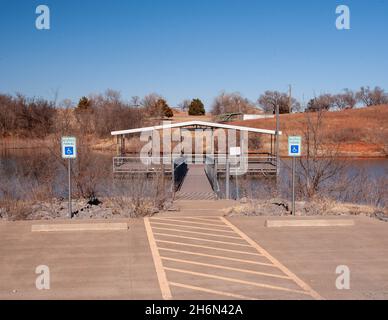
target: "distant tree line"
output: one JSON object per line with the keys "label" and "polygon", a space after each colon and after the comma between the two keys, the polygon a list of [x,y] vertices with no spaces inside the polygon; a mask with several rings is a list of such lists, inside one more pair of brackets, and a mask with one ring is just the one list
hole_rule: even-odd
{"label": "distant tree line", "polygon": [[[0,94],[0,137],[12,136],[38,138],[43,138],[51,134],[57,133],[68,134],[77,132],[86,135],[93,135],[99,137],[109,137],[111,131],[139,127],[146,123],[160,123],[160,120],[169,119],[174,116],[174,111],[168,104],[165,98],[155,93],[149,94],[142,98],[136,96],[125,102],[118,91],[108,90],[103,94],[99,94],[81,97],[77,103],[67,100],[58,103],[40,98],[28,98],[20,94],[15,96]],[[188,102],[187,112],[191,115],[205,115],[204,105],[200,99],[194,99]]]}
{"label": "distant tree line", "polygon": [[44,137],[53,131],[54,117],[56,113],[56,109],[54,103],[43,99],[31,98],[27,98],[19,93],[15,96],[0,94],[0,136],[5,136],[13,134],[22,136],[27,135],[40,138]]}
{"label": "distant tree line", "polygon": [[[174,117],[174,109],[169,106],[166,99],[155,93],[149,94],[142,98],[136,96],[125,102],[118,91],[108,90],[103,94],[93,95],[83,97],[75,104],[68,99],[58,103],[40,98],[28,98],[20,94],[14,95],[0,94],[0,137],[13,136],[39,138],[43,138],[53,133],[78,130],[83,133],[107,138],[113,130],[127,129],[141,126],[146,122],[158,122],[162,119],[168,119]],[[338,94],[322,94],[310,100],[304,108],[295,98],[290,98],[287,93],[276,91],[265,91],[254,103],[238,93],[222,93],[214,99],[211,109],[213,115],[232,113],[274,113],[278,106],[280,114],[300,111],[313,112],[324,110],[339,110],[352,109],[358,105],[367,106],[388,104],[388,94],[379,87],[362,87],[356,92],[346,89]],[[186,99],[177,106],[192,116],[205,115],[205,107],[200,99]]]}
{"label": "distant tree line", "polygon": [[216,115],[231,113],[243,113],[256,112],[260,110],[266,113],[275,113],[278,106],[280,114],[304,111],[307,112],[314,112],[322,110],[339,110],[352,109],[358,105],[368,106],[388,104],[388,93],[378,86],[373,89],[366,87],[361,87],[359,91],[355,92],[345,88],[342,93],[334,94],[322,94],[313,98],[303,107],[295,98],[291,97],[285,92],[273,91],[266,91],[254,102],[250,101],[242,96],[238,93],[222,93],[214,99],[211,109],[211,114]]}
{"label": "distant tree line", "polygon": [[[109,89],[105,94],[93,95],[86,97],[82,97],[76,105],[69,100],[65,100],[57,104],[54,102],[39,98],[28,98],[19,94],[15,96],[0,94],[0,137],[15,136],[20,137],[43,138],[51,134],[60,132],[64,133],[79,132],[85,134],[92,134],[99,137],[108,137],[111,131],[122,129],[134,128],[142,125],[145,120],[153,116],[159,115],[173,117],[172,110],[163,99],[158,99],[147,104],[135,106],[130,102],[123,101],[119,93]],[[143,104],[148,100],[143,100]]]}

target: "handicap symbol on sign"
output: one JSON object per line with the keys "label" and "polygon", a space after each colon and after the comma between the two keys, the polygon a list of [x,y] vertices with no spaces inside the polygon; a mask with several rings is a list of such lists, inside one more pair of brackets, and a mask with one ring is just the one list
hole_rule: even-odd
{"label": "handicap symbol on sign", "polygon": [[291,148],[291,153],[294,154],[298,154],[299,152],[299,146],[297,145],[292,145]]}
{"label": "handicap symbol on sign", "polygon": [[73,155],[74,151],[73,147],[65,147],[65,154],[68,155]]}

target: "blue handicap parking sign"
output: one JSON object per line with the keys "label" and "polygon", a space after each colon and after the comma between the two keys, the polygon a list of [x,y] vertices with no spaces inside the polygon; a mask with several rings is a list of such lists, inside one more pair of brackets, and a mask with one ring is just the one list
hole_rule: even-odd
{"label": "blue handicap parking sign", "polygon": [[71,146],[67,147],[65,147],[65,154],[68,155],[73,155],[74,153],[74,148]]}
{"label": "blue handicap parking sign", "polygon": [[294,154],[298,154],[299,152],[299,145],[291,145],[291,153]]}

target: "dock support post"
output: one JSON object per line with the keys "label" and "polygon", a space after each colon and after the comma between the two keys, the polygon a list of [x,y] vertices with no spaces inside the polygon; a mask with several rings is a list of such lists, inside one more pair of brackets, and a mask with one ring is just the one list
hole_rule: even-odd
{"label": "dock support post", "polygon": [[120,143],[120,137],[118,134],[116,137],[116,152],[117,156],[121,156]]}
{"label": "dock support post", "polygon": [[230,198],[230,168],[229,159],[227,155],[226,160],[226,173],[225,171],[226,177],[226,200],[229,200]]}
{"label": "dock support post", "polygon": [[275,147],[276,151],[276,175],[278,179],[280,171],[280,167],[279,148],[279,105],[277,105],[276,108],[276,143]]}
{"label": "dock support post", "polygon": [[213,183],[213,189],[215,189],[214,191],[219,192],[218,187],[216,190],[216,186],[218,186],[217,182],[218,176],[218,167],[217,160],[214,154],[213,156],[214,166]]}
{"label": "dock support post", "polygon": [[175,189],[175,170],[174,159],[172,155],[171,172],[172,182],[171,189],[172,195],[172,199],[174,199]]}

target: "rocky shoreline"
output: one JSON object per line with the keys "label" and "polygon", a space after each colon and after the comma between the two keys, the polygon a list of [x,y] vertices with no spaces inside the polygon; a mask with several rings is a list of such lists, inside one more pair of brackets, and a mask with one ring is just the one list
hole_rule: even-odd
{"label": "rocky shoreline", "polygon": [[[379,208],[371,206],[348,203],[342,203],[326,199],[319,199],[311,201],[299,201],[295,203],[296,216],[365,216],[378,219],[383,221],[388,222],[388,208]],[[225,210],[225,216],[287,216],[291,215],[291,203],[287,200],[276,198],[268,200],[249,200],[245,198],[241,200],[239,204]]]}
{"label": "rocky shoreline", "polygon": [[[155,215],[160,212],[171,211],[179,211],[179,207],[170,201],[166,201],[157,207],[152,199],[144,199],[136,201],[130,198],[122,197],[110,198],[94,199],[90,200],[82,199],[73,200],[72,205],[72,220],[99,219],[109,219],[138,218]],[[307,202],[303,201],[296,202],[296,216],[366,216],[388,222],[388,210],[366,205],[360,205],[348,203],[341,203],[325,199],[321,199]],[[16,209],[10,209],[0,208],[0,220],[16,221],[17,220],[64,220],[69,219],[68,202],[66,199],[52,199],[51,201],[39,202],[25,202],[21,205],[15,206]],[[265,200],[254,200],[243,198],[239,203],[224,210],[224,216],[287,216],[291,215],[291,203],[285,199],[276,198]]]}
{"label": "rocky shoreline", "polygon": [[[140,201],[135,201],[129,198],[120,197],[118,198],[105,198],[88,200],[86,199],[77,199],[72,201],[72,219],[76,220],[91,219],[104,219],[127,218],[134,218],[154,215],[163,210],[167,210],[172,206],[172,202],[165,202],[160,207],[156,206],[152,199],[143,199]],[[13,212],[4,208],[0,208],[0,219],[5,220],[44,220],[69,219],[68,201],[64,199],[52,199],[51,201],[39,202],[24,202],[22,206],[18,206],[18,212]]]}

